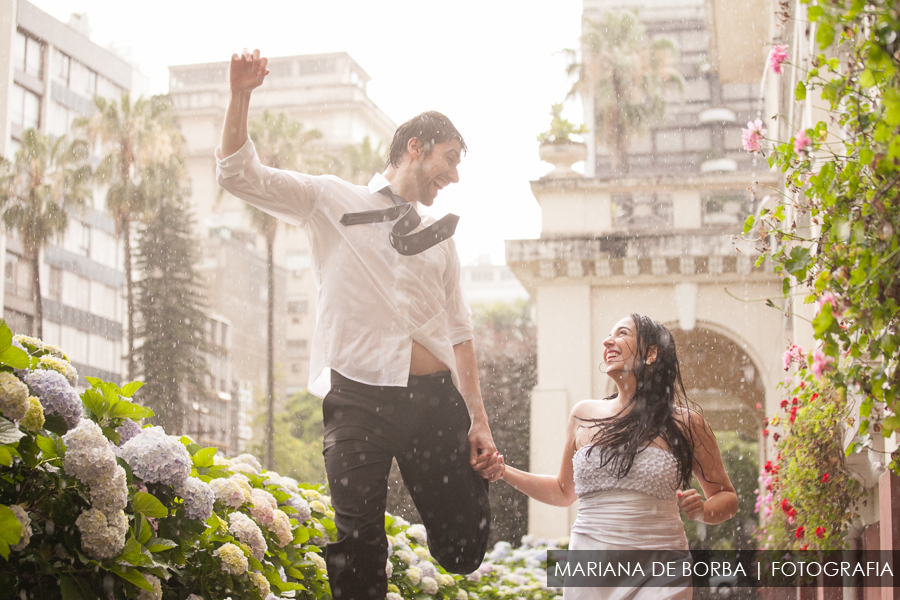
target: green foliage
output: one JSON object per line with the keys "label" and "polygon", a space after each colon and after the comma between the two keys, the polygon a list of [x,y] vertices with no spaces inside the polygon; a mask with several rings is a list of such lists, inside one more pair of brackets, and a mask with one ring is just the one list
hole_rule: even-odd
{"label": "green foliage", "polygon": [[134,352],[147,385],[138,395],[151,406],[167,430],[181,433],[183,426],[185,398],[192,394],[210,393],[205,386],[206,319],[200,292],[201,281],[195,266],[199,258],[188,206],[178,199],[170,199],[159,205],[153,218],[141,229],[136,262],[144,278],[136,283],[136,305],[139,317],[135,335],[143,342]]}
{"label": "green foliage", "polygon": [[[275,469],[279,472],[299,480],[324,485],[327,481],[322,453],[324,430],[322,415],[322,400],[305,391],[289,397],[283,409],[275,414],[275,446],[274,451]],[[250,451],[256,455],[261,456],[265,450],[262,444],[252,445]]]}
{"label": "green foliage", "polygon": [[550,114],[552,115],[550,129],[538,135],[537,140],[542,144],[564,144],[573,142],[570,136],[584,134],[589,130],[582,124],[577,126],[571,123],[561,115],[563,108],[562,103],[552,104]]}

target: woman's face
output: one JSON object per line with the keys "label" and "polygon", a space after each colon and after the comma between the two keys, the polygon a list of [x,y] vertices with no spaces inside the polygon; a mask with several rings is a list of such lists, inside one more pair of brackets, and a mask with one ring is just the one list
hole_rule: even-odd
{"label": "woman's face", "polygon": [[604,347],[603,356],[607,374],[634,372],[637,353],[636,326],[630,316],[622,319],[615,325],[609,335],[603,342]]}

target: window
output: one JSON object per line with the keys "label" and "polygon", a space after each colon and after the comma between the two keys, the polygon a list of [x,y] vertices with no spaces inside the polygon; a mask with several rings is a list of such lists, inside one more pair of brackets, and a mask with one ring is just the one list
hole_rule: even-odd
{"label": "window", "polygon": [[13,84],[10,103],[11,122],[20,126],[26,129],[31,128],[38,128],[40,123],[40,97],[32,92],[22,87],[17,84]]}
{"label": "window", "polygon": [[47,298],[55,301],[60,302],[62,297],[62,272],[58,267],[50,266],[49,270],[47,288]]}
{"label": "window", "polygon": [[72,123],[76,115],[66,107],[52,100],[49,105],[48,126],[48,132],[54,136],[61,136],[66,134],[70,131]]}
{"label": "window", "polygon": [[89,280],[85,278],[68,271],[62,272],[63,283],[63,287],[66,291],[65,304],[86,312],[90,312],[90,284]]}
{"label": "window", "polygon": [[304,356],[308,347],[308,340],[304,339],[298,339],[294,340],[287,340],[287,347],[290,355],[295,356]]}
{"label": "window", "polygon": [[60,334],[62,347],[64,348],[71,361],[83,364],[89,364],[88,343],[89,336],[86,332],[78,330],[68,326],[62,325]]}
{"label": "window", "polygon": [[307,296],[299,296],[288,301],[288,314],[307,314],[309,309],[309,302]]}
{"label": "window", "polygon": [[91,334],[89,341],[90,359],[88,364],[96,368],[111,372],[115,372],[115,349],[114,342],[105,338]]}
{"label": "window", "polygon": [[97,76],[95,73],[79,62],[75,60],[71,60],[70,68],[69,85],[70,89],[79,94],[91,98],[95,95]]}
{"label": "window", "polygon": [[288,252],[286,255],[286,263],[285,265],[288,270],[296,272],[306,270],[310,268],[310,255],[308,250],[294,250]]}
{"label": "window", "polygon": [[33,317],[29,315],[5,308],[3,318],[13,334],[17,334],[32,335]]}
{"label": "window", "polygon": [[33,299],[33,288],[32,271],[31,267],[24,258],[12,253],[7,252],[5,262],[5,293],[21,298],[29,299]]}
{"label": "window", "polygon": [[15,56],[14,67],[39,80],[42,76],[43,58],[42,45],[39,41],[27,35],[21,31],[17,31],[16,35],[14,52]]}
{"label": "window", "polygon": [[84,256],[90,257],[90,250],[91,232],[90,227],[77,220],[71,220],[65,238],[65,248],[71,252]]}
{"label": "window", "polygon": [[117,290],[111,287],[95,281],[90,282],[91,292],[90,294],[91,308],[90,312],[99,316],[112,320],[117,320],[117,303],[118,297]]}
{"label": "window", "polygon": [[97,82],[96,95],[106,98],[118,100],[123,92],[123,89],[103,76],[97,76]]}
{"label": "window", "polygon": [[52,77],[68,88],[69,81],[70,65],[71,60],[70,57],[54,48],[52,56]]}

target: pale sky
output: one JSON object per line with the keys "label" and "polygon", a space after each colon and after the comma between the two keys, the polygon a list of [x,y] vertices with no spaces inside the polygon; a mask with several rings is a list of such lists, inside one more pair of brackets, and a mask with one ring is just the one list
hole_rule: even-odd
{"label": "pale sky", "polygon": [[[456,237],[463,264],[490,253],[494,262],[503,262],[504,240],[539,237],[541,213],[528,184],[553,168],[538,158],[536,135],[548,128],[550,104],[563,101],[571,84],[565,73],[566,60],[560,50],[578,47],[582,0],[458,0],[440,3],[427,0],[277,0],[249,2],[193,0],[140,2],[117,0],[29,0],[64,23],[72,12],[87,13],[94,43],[123,50],[149,79],[151,94],[168,92],[168,66],[225,60],[243,48],[259,48],[266,57],[346,51],[371,75],[367,94],[396,124],[430,108],[447,114],[465,137],[469,150],[460,167],[460,182],[441,191],[433,211],[461,215]],[[569,100],[564,115],[577,124],[582,121],[579,104]]]}

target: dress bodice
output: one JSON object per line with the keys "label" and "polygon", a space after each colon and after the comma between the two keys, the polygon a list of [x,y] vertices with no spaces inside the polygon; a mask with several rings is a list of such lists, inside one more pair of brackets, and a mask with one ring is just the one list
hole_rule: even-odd
{"label": "dress bodice", "polygon": [[617,490],[627,490],[639,492],[664,500],[674,499],[678,487],[678,464],[675,458],[669,451],[651,446],[644,449],[635,455],[632,467],[627,476],[622,478],[617,477],[610,462],[601,468],[600,463],[600,452],[597,448],[588,455],[589,446],[582,446],[573,457],[574,478],[576,495],[580,498],[600,491]]}

